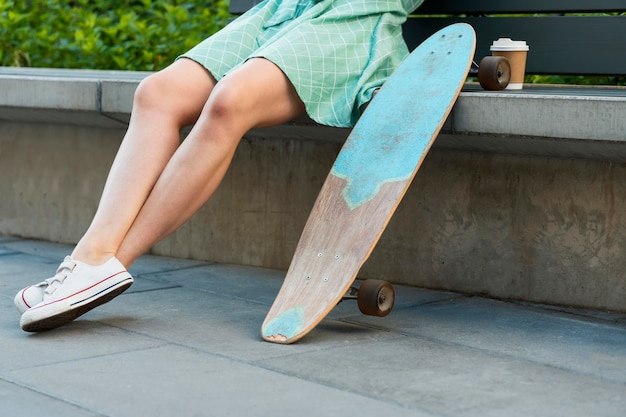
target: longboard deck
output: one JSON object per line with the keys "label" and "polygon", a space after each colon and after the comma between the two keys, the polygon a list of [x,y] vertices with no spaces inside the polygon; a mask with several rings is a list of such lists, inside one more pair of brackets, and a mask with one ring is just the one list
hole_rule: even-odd
{"label": "longboard deck", "polygon": [[475,34],[470,25],[460,23],[449,26],[434,34],[412,52],[382,87],[348,137],[329,174],[307,221],[282,287],[263,324],[261,333],[264,340],[279,343],[293,343],[307,334],[320,322],[341,299],[354,281],[359,270],[374,248],[450,112],[468,73],[475,48]]}

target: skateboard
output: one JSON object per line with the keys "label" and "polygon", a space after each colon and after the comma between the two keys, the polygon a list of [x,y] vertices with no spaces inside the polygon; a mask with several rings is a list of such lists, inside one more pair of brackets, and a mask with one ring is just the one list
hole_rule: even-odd
{"label": "skateboard", "polygon": [[[319,194],[305,226],[281,288],[262,325],[261,333],[264,340],[284,344],[296,342],[307,334],[345,297],[352,293],[350,289],[361,267],[369,256],[407,189],[451,110],[469,71],[475,48],[475,32],[469,24],[459,23],[444,28],[427,39],[407,57],[377,93],[346,140]],[[387,313],[393,293],[386,284],[368,281],[364,305],[372,307],[375,312]]]}

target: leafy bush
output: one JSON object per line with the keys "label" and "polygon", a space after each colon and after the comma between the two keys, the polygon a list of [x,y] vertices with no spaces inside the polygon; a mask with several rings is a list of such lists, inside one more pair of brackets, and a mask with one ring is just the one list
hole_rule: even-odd
{"label": "leafy bush", "polygon": [[588,85],[597,85],[620,86],[626,85],[626,77],[620,76],[587,76],[565,75],[558,76],[556,75],[527,75],[524,82],[540,84],[565,84]]}
{"label": "leafy bush", "polygon": [[1,0],[0,5],[0,65],[7,66],[140,70],[158,70],[168,65],[173,59],[225,25],[228,18],[228,0],[27,0]]}

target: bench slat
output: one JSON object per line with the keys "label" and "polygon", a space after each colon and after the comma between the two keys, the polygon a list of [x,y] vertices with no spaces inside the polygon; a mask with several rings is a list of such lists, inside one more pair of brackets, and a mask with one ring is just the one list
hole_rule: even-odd
{"label": "bench slat", "polygon": [[240,15],[244,13],[255,5],[261,2],[261,0],[230,0],[229,9],[229,13],[236,15]]}
{"label": "bench slat", "polygon": [[622,0],[533,0],[511,1],[477,0],[426,0],[423,5],[418,8],[416,13],[421,14],[468,14],[472,15],[481,14],[506,14],[529,13],[560,13],[613,12],[626,11],[626,3]]}
{"label": "bench slat", "polygon": [[[580,75],[626,75],[626,23],[626,16],[563,16],[438,18],[434,17],[420,17],[421,15],[458,14],[475,16],[482,14],[595,12],[622,11],[626,10],[625,0],[526,0],[522,1],[466,0],[427,0],[404,26],[404,36],[411,50],[437,30],[449,24],[460,21],[468,22],[477,30],[477,60],[490,54],[489,46],[494,39],[505,37],[527,41],[531,48],[526,69],[529,74]],[[231,0],[230,13],[239,15],[262,0]]]}
{"label": "bench slat", "polygon": [[403,29],[405,38],[411,50],[439,28],[455,22],[463,21],[472,25],[477,33],[476,61],[490,54],[489,47],[494,39],[505,37],[527,41],[530,47],[527,65],[527,74],[626,75],[626,35],[626,16],[608,16],[604,17],[520,17],[510,18],[506,17],[490,18],[413,18],[408,20]]}
{"label": "bench slat", "polygon": [[[594,0],[590,1],[560,0],[527,0],[515,2],[506,1],[480,0],[469,1],[465,0],[427,0],[416,10],[416,14],[465,14],[469,15],[488,14],[548,13],[589,13],[612,12],[626,12],[626,6],[623,0]],[[239,16],[262,0],[231,0],[229,6],[229,13]]]}

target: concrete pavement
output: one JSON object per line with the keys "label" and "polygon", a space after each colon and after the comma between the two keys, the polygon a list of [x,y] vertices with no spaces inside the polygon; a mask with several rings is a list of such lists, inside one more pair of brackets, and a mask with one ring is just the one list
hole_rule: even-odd
{"label": "concrete pavement", "polygon": [[392,314],[384,319],[361,316],[354,302],[342,302],[317,329],[296,345],[284,346],[262,342],[258,331],[285,273],[281,271],[152,256],[142,257],[131,269],[137,283],[123,295],[62,328],[40,334],[22,333],[12,299],[20,288],[50,276],[71,247],[64,245],[0,236],[0,415],[43,416],[377,416],[624,416],[626,412],[626,315],[507,302],[397,285],[397,304]]}

